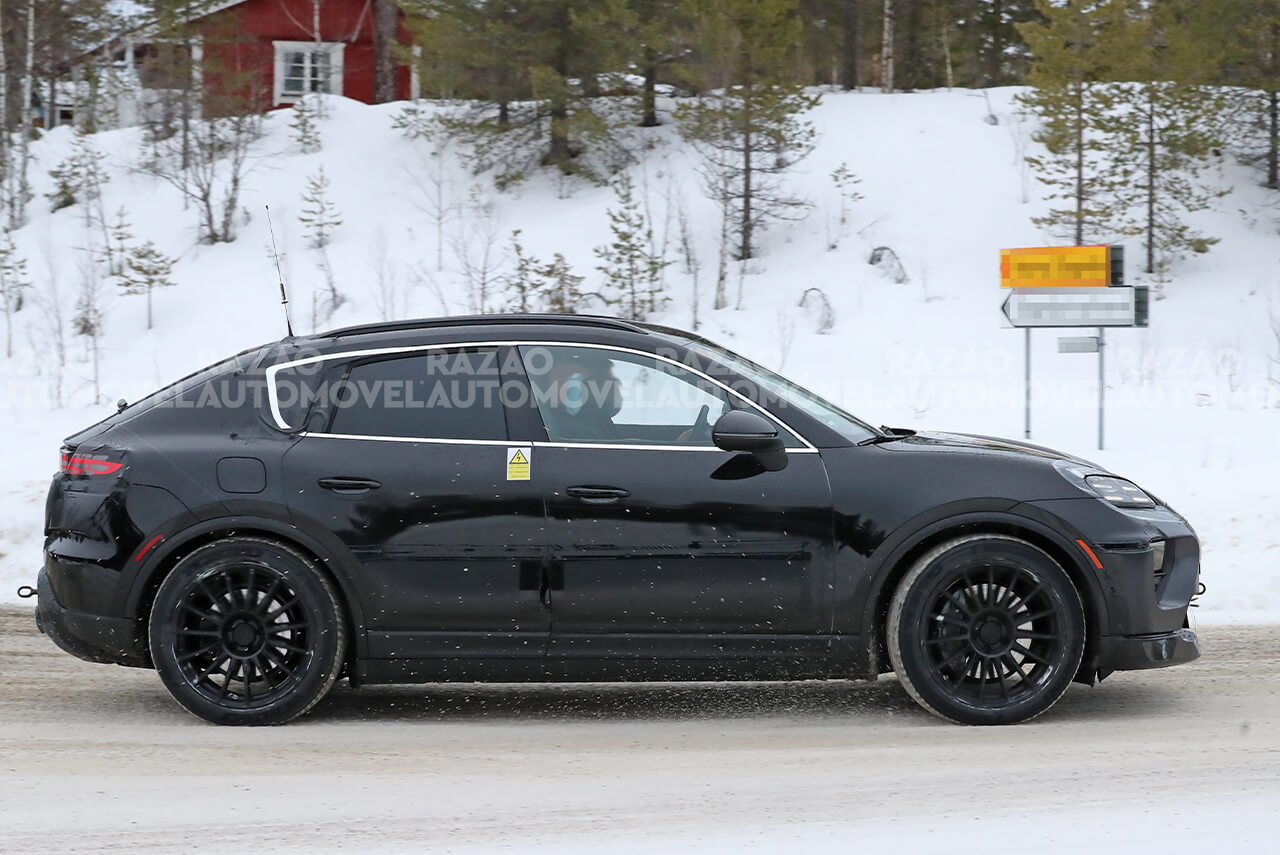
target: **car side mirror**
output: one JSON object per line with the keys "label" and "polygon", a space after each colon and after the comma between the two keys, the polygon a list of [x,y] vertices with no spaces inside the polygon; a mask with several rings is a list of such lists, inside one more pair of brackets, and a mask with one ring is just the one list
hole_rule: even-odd
{"label": "car side mirror", "polygon": [[713,426],[712,437],[714,444],[721,450],[750,453],[769,471],[778,471],[786,467],[788,458],[785,449],[785,442],[775,425],[756,413],[745,410],[731,409],[720,417]]}

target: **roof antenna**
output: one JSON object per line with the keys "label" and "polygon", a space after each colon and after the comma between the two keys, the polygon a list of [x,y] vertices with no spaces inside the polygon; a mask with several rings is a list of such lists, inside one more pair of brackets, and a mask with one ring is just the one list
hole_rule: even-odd
{"label": "roof antenna", "polygon": [[264,204],[271,241],[273,256],[277,269],[281,298],[281,304],[284,310],[287,333],[287,337],[292,338],[293,334],[288,307],[289,302],[281,268],[279,255],[274,236],[269,206]]}

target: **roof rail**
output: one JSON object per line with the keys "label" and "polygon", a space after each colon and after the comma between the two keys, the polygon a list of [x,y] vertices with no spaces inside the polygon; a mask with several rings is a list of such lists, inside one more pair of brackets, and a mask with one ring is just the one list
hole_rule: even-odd
{"label": "roof rail", "polygon": [[316,338],[334,338],[386,332],[406,331],[468,325],[508,325],[553,324],[607,328],[649,334],[644,328],[621,319],[602,316],[559,314],[517,314],[513,313],[458,316],[390,321],[347,327],[316,334]]}

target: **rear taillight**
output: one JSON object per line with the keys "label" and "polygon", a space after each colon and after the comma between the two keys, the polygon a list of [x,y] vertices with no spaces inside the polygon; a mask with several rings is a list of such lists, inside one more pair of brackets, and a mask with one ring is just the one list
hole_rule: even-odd
{"label": "rear taillight", "polygon": [[110,461],[106,454],[78,454],[75,449],[68,446],[63,446],[60,457],[60,471],[65,474],[76,475],[107,475],[114,474],[122,467],[123,463]]}

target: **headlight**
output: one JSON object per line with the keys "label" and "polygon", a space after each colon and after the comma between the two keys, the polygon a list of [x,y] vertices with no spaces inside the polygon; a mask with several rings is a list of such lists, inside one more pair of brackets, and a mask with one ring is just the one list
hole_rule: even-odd
{"label": "headlight", "polygon": [[1136,485],[1129,481],[1112,476],[1098,475],[1090,475],[1085,478],[1085,482],[1103,499],[1118,507],[1125,508],[1155,508],[1156,504],[1151,497]]}

